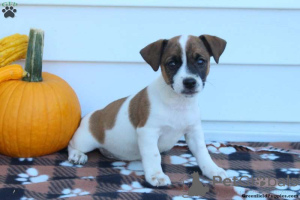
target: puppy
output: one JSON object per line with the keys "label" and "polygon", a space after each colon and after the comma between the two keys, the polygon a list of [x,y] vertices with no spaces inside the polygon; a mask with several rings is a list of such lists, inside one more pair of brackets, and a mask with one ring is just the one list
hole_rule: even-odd
{"label": "puppy", "polygon": [[84,154],[98,148],[106,156],[122,160],[142,160],[146,181],[155,186],[164,186],[172,183],[169,178],[162,170],[160,153],[170,150],[180,138],[184,135],[189,148],[196,159],[198,164],[204,175],[211,179],[215,176],[226,177],[225,171],[214,163],[209,154],[205,143],[204,136],[200,119],[200,111],[198,105],[198,94],[203,89],[210,67],[210,57],[212,56],[217,63],[226,46],[226,41],[220,38],[208,35],[194,36],[187,36],[183,35],[174,37],[168,40],[159,40],[150,44],[139,52],[146,62],[156,71],[160,68],[162,73],[157,79],[148,86],[134,95],[117,100],[111,103],[101,110],[94,111],[83,118],[80,126],[74,135],[68,146],[69,161],[81,164],[87,162],[87,156]]}

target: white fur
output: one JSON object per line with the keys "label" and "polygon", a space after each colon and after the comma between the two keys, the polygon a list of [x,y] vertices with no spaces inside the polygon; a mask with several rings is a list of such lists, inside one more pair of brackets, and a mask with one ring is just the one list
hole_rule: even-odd
{"label": "white fur", "polygon": [[[142,159],[143,166],[146,180],[154,186],[161,186],[171,184],[169,177],[162,172],[160,153],[171,149],[180,138],[185,135],[187,143],[197,161],[199,166],[205,175],[210,178],[217,176],[226,177],[226,173],[214,163],[209,154],[204,141],[204,135],[201,127],[200,112],[198,105],[198,95],[196,94],[187,98],[179,92],[173,90],[164,80],[160,75],[156,80],[147,87],[148,96],[150,104],[150,114],[144,127],[135,129],[129,118],[129,104],[134,95],[127,98],[121,107],[117,115],[115,125],[111,130],[105,131],[105,139],[104,144],[98,143],[89,130],[88,122],[90,118],[91,114],[84,117],[79,128],[70,142],[69,147],[69,160],[78,163],[83,163],[87,161],[85,153],[97,148],[104,148],[118,158],[124,160],[133,160]],[[179,91],[182,86],[182,78],[193,76],[189,74],[186,68],[186,57],[184,49],[183,58],[183,65],[177,75],[178,77],[175,81],[176,87]],[[188,37],[181,37],[180,42],[183,50]],[[203,84],[201,79],[199,83]]]}
{"label": "white fur", "polygon": [[72,162],[72,161],[80,164],[86,162],[88,158],[87,157],[84,153],[88,152],[100,147],[100,145],[95,139],[92,135],[89,129],[89,120],[92,113],[86,115],[81,121],[80,127],[78,128],[69,144],[68,148],[69,154],[68,160]]}

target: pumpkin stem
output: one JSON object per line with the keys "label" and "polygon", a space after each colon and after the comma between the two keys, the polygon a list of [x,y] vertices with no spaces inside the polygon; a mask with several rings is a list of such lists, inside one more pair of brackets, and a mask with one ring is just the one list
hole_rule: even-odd
{"label": "pumpkin stem", "polygon": [[30,29],[29,39],[26,59],[25,70],[29,73],[25,78],[24,76],[23,81],[32,82],[40,82],[43,80],[42,77],[42,59],[43,55],[44,39],[44,31],[40,29]]}

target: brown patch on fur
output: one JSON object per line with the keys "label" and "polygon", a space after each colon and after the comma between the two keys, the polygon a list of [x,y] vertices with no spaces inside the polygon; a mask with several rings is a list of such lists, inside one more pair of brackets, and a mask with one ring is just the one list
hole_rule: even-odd
{"label": "brown patch on fur", "polygon": [[[176,73],[181,62],[181,56],[182,54],[180,45],[178,41],[179,41],[180,36],[175,36],[177,37],[174,37],[169,40],[164,40],[162,39],[152,43],[148,45],[140,51],[140,53],[144,60],[152,67],[154,71],[158,70],[159,66],[161,66],[161,69],[162,75],[164,79],[167,84],[172,84],[173,82],[173,77]],[[174,57],[178,57],[176,59],[178,62],[179,66],[177,66],[177,69],[173,67],[171,69],[167,67],[167,63],[174,59]]]}
{"label": "brown patch on fur", "polygon": [[224,51],[227,43],[226,41],[218,37],[209,35],[201,35],[199,38],[201,39],[205,46],[207,50],[214,59],[217,64],[221,55]]}
{"label": "brown patch on fur", "polygon": [[186,45],[186,50],[187,58],[194,58],[198,55],[196,54],[200,55],[206,59],[208,59],[210,58],[210,54],[209,53],[206,49],[205,45],[204,44],[198,37],[194,36],[189,36],[189,38]]}
{"label": "brown patch on fur", "polygon": [[140,53],[144,60],[152,67],[154,71],[157,71],[160,65],[161,59],[162,53],[163,55],[164,48],[168,41],[169,40],[165,40],[161,39],[148,45],[140,51]]}
{"label": "brown patch on fur", "polygon": [[131,99],[129,106],[129,117],[132,124],[135,128],[139,127],[143,127],[146,123],[149,116],[150,110],[150,105],[148,97],[147,88],[145,88],[142,90]]}
{"label": "brown patch on fur", "polygon": [[[189,71],[200,76],[203,81],[205,81],[210,69],[210,55],[206,48],[204,43],[203,42],[199,37],[191,36],[190,36],[187,42],[186,46],[186,50],[188,69]],[[196,64],[198,58],[200,58],[206,61],[206,63],[201,66],[197,66],[197,62]]]}
{"label": "brown patch on fur", "polygon": [[170,82],[169,78],[165,69],[165,67],[161,67],[161,72],[164,79],[167,84],[170,84]]}
{"label": "brown patch on fur", "polygon": [[206,75],[207,77],[210,71],[210,60],[208,60],[207,68],[206,73]]}
{"label": "brown patch on fur", "polygon": [[[161,65],[161,69],[162,75],[164,79],[167,84],[173,84],[173,78],[177,72],[181,65],[182,61],[182,52],[181,47],[179,43],[179,40],[180,36],[177,36],[170,39],[164,49],[160,65]],[[172,60],[176,60],[177,62],[177,66],[171,68],[166,65]]]}
{"label": "brown patch on fur", "polygon": [[95,111],[91,116],[89,122],[89,128],[92,134],[99,142],[103,144],[105,139],[105,130],[109,130],[113,128],[115,124],[116,118],[117,115],[120,109],[120,108],[126,99],[127,97],[120,99],[113,102],[106,106],[104,109]]}

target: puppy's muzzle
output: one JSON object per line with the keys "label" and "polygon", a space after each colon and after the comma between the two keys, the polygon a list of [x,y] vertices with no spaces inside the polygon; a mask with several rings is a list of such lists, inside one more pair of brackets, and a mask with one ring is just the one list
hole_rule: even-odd
{"label": "puppy's muzzle", "polygon": [[186,89],[190,90],[194,90],[196,86],[197,82],[194,78],[187,78],[183,80],[183,84],[185,88]]}

